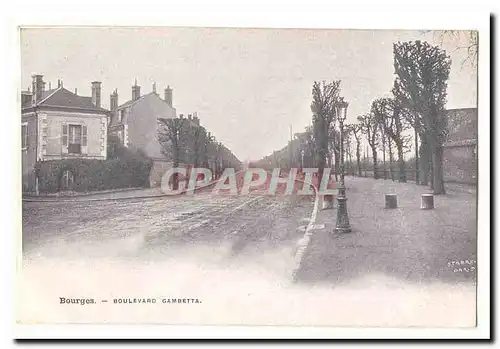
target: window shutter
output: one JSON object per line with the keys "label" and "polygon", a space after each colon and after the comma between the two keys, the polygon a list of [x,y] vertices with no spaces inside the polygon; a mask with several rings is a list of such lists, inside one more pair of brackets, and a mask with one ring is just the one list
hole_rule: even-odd
{"label": "window shutter", "polygon": [[62,127],[62,142],[63,146],[68,146],[68,126],[67,124],[63,124]]}
{"label": "window shutter", "polygon": [[87,146],[87,126],[83,125],[82,128],[82,146]]}

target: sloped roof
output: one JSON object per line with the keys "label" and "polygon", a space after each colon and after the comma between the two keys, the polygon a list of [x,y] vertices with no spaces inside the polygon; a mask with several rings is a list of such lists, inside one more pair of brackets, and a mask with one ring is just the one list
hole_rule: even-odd
{"label": "sloped roof", "polygon": [[124,108],[132,105],[146,97],[152,94],[153,94],[157,95],[153,92],[151,92],[149,93],[141,96],[136,100],[129,100],[122,104],[117,107],[117,109],[122,109]]}
{"label": "sloped roof", "polygon": [[[80,96],[62,87],[52,90],[44,91],[43,98],[35,105],[42,107],[61,107],[69,109],[74,109],[92,111],[103,113],[108,112],[105,108],[99,107],[92,103],[92,98],[90,97]],[[25,107],[32,107],[31,103],[22,106]]]}
{"label": "sloped roof", "polygon": [[[47,90],[42,92],[42,100],[46,98],[57,90],[58,89],[50,89],[52,90]],[[22,105],[22,108],[31,107],[32,105],[32,103],[30,99],[28,102]],[[32,95],[32,92],[30,91],[22,91],[22,94],[25,95]]]}

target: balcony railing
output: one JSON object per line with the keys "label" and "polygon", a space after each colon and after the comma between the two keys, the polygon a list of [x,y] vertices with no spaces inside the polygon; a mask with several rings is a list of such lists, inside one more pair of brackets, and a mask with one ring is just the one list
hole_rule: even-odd
{"label": "balcony railing", "polygon": [[81,144],[69,144],[68,149],[68,153],[71,154],[81,154]]}

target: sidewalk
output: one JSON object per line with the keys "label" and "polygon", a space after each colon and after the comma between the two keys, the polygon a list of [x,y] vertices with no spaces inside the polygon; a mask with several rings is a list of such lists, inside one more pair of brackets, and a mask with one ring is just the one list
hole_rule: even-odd
{"label": "sidewalk", "polygon": [[[70,195],[47,195],[33,196],[23,195],[23,201],[30,202],[42,202],[87,201],[115,200],[124,199],[143,199],[168,196],[162,191],[161,187],[156,187],[152,188],[127,188],[112,190],[108,190],[83,193],[73,193]],[[213,182],[203,187],[197,188],[195,190],[200,193],[205,192],[210,189],[216,181],[215,179]],[[173,197],[178,195],[174,195]]]}
{"label": "sidewalk", "polygon": [[[420,194],[431,192],[428,188],[409,183],[404,183],[355,177],[346,177],[348,213],[352,229],[352,233],[341,235],[334,234],[337,210],[318,211],[317,224],[325,224],[325,229],[314,231],[312,239],[302,265],[299,276],[301,281],[345,283],[372,273],[382,274],[408,282],[427,283],[438,281],[447,283],[466,282],[471,284],[475,281],[476,255],[476,196],[470,193],[458,191],[451,191],[443,196],[435,196],[435,210],[420,210]],[[390,210],[384,208],[384,193],[397,193],[399,208]]]}
{"label": "sidewalk", "polygon": [[124,199],[139,198],[160,196],[162,195],[161,188],[129,188],[131,189],[113,190],[101,191],[85,193],[76,193],[73,195],[51,195],[29,196],[23,196],[23,201],[30,202],[49,202],[80,201],[112,200],[119,199]]}

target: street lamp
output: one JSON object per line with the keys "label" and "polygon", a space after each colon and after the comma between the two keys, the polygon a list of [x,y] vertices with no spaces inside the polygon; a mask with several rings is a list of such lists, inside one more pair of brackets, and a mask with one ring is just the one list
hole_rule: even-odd
{"label": "street lamp", "polygon": [[348,104],[342,97],[336,105],[336,112],[339,123],[340,133],[340,184],[338,190],[338,194],[337,199],[338,203],[337,216],[336,228],[335,229],[337,233],[347,233],[351,232],[351,229],[349,221],[346,201],[347,201],[344,177],[344,122],[346,119]]}

